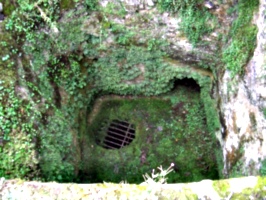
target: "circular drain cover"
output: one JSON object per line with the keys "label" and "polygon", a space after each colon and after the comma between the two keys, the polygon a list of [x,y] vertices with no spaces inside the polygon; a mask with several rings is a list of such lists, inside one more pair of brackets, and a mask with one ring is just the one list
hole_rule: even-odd
{"label": "circular drain cover", "polygon": [[119,149],[131,143],[135,137],[135,132],[134,125],[126,121],[115,119],[117,120],[112,120],[112,121],[107,127],[106,125],[101,128],[101,130],[96,139],[96,142],[101,146],[107,149]]}

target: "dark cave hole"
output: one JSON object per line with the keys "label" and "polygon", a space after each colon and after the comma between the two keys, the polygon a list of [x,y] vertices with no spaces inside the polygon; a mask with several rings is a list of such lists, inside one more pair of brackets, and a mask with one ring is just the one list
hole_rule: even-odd
{"label": "dark cave hole", "polygon": [[193,79],[191,78],[185,78],[181,79],[174,79],[173,82],[173,89],[180,87],[178,86],[183,86],[189,88],[187,89],[193,90],[197,92],[200,92],[200,88],[199,84]]}

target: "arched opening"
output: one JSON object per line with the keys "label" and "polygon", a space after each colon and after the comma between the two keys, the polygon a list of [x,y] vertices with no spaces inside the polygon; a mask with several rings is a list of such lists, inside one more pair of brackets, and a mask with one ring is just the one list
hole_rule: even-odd
{"label": "arched opening", "polygon": [[188,88],[188,89],[193,91],[194,90],[196,92],[200,92],[200,87],[199,85],[194,79],[190,78],[185,78],[181,79],[174,79],[173,82],[173,89],[180,87],[184,87]]}

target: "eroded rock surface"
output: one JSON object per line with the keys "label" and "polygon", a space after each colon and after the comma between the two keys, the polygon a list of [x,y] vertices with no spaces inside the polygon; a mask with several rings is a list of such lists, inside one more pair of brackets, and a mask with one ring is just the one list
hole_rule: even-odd
{"label": "eroded rock surface", "polygon": [[266,135],[266,121],[265,117],[266,97],[266,81],[265,77],[266,73],[265,68],[265,44],[266,40],[265,33],[266,28],[265,15],[266,4],[265,1],[260,1],[260,6],[259,13],[255,14],[253,22],[258,26],[257,45],[253,57],[245,67],[245,72],[243,77],[238,76],[234,78],[231,77],[229,71],[225,71],[224,75],[220,81],[219,95],[221,100],[220,108],[224,122],[224,130],[222,130],[224,136],[223,141],[224,167],[224,171],[226,174],[231,171],[233,166],[238,162],[238,167],[234,170],[241,171],[243,175],[257,174],[260,167],[260,161],[264,159],[266,155],[265,149],[266,147],[265,139]]}

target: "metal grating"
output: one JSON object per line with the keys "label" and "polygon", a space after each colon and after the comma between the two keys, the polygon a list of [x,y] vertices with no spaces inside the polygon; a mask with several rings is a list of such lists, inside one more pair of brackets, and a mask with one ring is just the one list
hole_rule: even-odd
{"label": "metal grating", "polygon": [[106,134],[104,138],[100,143],[101,146],[107,149],[119,149],[130,144],[135,138],[135,132],[134,125],[129,123],[130,122],[119,120],[113,120],[109,125],[106,131]]}

